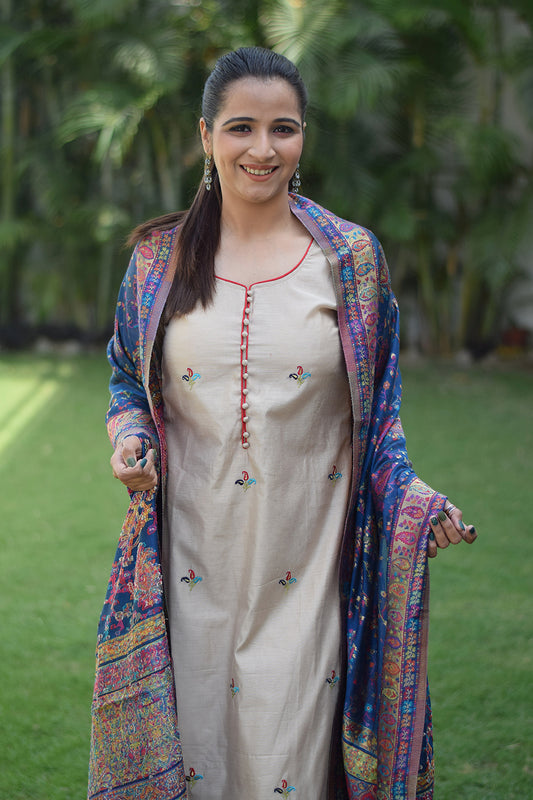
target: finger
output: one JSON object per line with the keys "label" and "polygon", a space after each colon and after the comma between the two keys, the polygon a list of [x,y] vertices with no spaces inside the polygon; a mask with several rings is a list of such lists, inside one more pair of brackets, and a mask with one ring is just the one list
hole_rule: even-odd
{"label": "finger", "polygon": [[140,439],[136,436],[132,435],[125,438],[122,443],[122,457],[125,465],[131,468],[135,466],[142,453],[142,445]]}
{"label": "finger", "polygon": [[462,538],[461,534],[453,522],[443,509],[438,512],[439,522],[449,542],[453,544],[457,544],[461,542]]}
{"label": "finger", "polygon": [[127,474],[124,482],[131,488],[135,490],[148,490],[157,487],[158,477],[154,460],[156,451],[152,449],[148,451],[146,456],[142,458],[136,463],[135,467],[127,469]]}
{"label": "finger", "polygon": [[456,530],[462,535],[465,528],[462,518],[463,515],[461,509],[460,509],[452,504],[448,504],[444,509],[444,511],[448,517],[452,522]]}
{"label": "finger", "polygon": [[473,543],[476,539],[478,535],[476,529],[473,525],[464,526],[466,527],[463,533],[463,540],[469,544]]}
{"label": "finger", "polygon": [[450,542],[442,526],[438,515],[436,514],[430,517],[431,534],[432,532],[436,543],[436,546],[443,549],[449,546]]}
{"label": "finger", "polygon": [[433,531],[434,530],[430,530],[428,540],[428,557],[433,558],[437,556],[437,544],[435,539],[435,535]]}
{"label": "finger", "polygon": [[144,470],[147,466],[147,464],[149,469],[151,465],[155,467],[155,449],[151,448],[147,453],[146,456],[140,459],[139,463],[140,467]]}
{"label": "finger", "polygon": [[463,540],[468,543],[472,543],[477,537],[477,531],[473,525],[466,526],[462,519],[462,513],[458,508],[453,511],[448,513],[448,515],[452,520],[456,528],[459,532]]}

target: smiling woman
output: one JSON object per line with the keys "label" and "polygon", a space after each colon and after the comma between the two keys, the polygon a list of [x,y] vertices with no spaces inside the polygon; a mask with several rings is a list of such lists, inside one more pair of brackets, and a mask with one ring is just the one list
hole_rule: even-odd
{"label": "smiling woman", "polygon": [[131,498],[99,627],[89,797],[101,800],[269,798],[278,793],[313,800],[430,800],[433,784],[431,720],[426,681],[428,558],[451,543],[475,540],[474,528],[463,524],[461,511],[427,486],[412,471],[399,418],[398,314],[382,249],[372,233],[297,195],[307,96],[297,68],[283,56],[258,48],[244,48],[220,58],[206,84],[199,127],[205,154],[204,176],[190,210],[147,222],[133,233],[134,253],[120,291],[114,335],[107,350],[112,370],[108,431],[114,447],[112,473],[129,488]]}

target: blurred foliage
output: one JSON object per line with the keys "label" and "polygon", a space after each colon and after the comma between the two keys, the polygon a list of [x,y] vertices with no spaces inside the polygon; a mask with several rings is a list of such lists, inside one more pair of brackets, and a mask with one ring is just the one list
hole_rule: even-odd
{"label": "blurred foliage", "polygon": [[3,340],[14,339],[27,327],[47,323],[75,325],[88,339],[109,333],[116,291],[128,257],[121,247],[128,230],[143,219],[187,206],[202,174],[201,151],[197,128],[203,82],[219,54],[244,44],[260,44],[280,51],[299,64],[311,96],[305,152],[302,161],[303,192],[342,215],[374,229],[383,242],[392,268],[394,288],[418,320],[413,342],[426,351],[446,353],[465,347],[480,354],[493,345],[506,322],[506,296],[520,276],[531,239],[533,109],[533,9],[529,0],[428,0],[331,0],[63,0],[0,0],[1,145],[0,272],[0,327]]}

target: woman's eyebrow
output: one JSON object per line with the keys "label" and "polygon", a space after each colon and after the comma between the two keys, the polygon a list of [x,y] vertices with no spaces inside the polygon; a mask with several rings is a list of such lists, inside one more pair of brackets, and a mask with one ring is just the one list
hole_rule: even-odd
{"label": "woman's eyebrow", "polygon": [[[224,126],[238,122],[254,122],[257,120],[255,118],[242,116],[243,117],[234,117],[229,119],[222,123],[222,126]],[[296,120],[292,118],[288,117],[281,117],[273,120],[273,123],[277,124],[282,123],[289,123],[294,125],[299,128],[301,128],[301,124]]]}

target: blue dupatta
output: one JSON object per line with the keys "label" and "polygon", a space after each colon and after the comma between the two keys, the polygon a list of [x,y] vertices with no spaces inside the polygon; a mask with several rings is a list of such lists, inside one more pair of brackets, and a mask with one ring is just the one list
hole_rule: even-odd
{"label": "blue dupatta", "polygon": [[[432,800],[433,764],[430,709],[427,688],[427,540],[429,516],[444,506],[445,498],[422,483],[412,471],[398,414],[400,406],[398,311],[381,246],[371,232],[338,218],[305,198],[290,196],[291,210],[310,231],[330,262],[337,298],[339,327],[352,399],[353,427],[353,467],[351,500],[347,516],[340,570],[341,593],[345,622],[345,696],[338,741],[334,735],[330,797],[342,800]],[[98,631],[88,798],[107,800],[174,800],[186,796],[187,779],[182,763],[170,652],[166,626],[159,549],[159,494],[153,491],[132,493],[113,567]],[[112,371],[108,428],[113,445],[132,432],[141,437],[145,450],[154,446],[159,454],[163,494],[166,474],[166,452],[158,360],[152,357],[157,328],[173,277],[169,264],[176,231],[154,233],[136,248],[119,293],[114,335],[107,349]]]}

